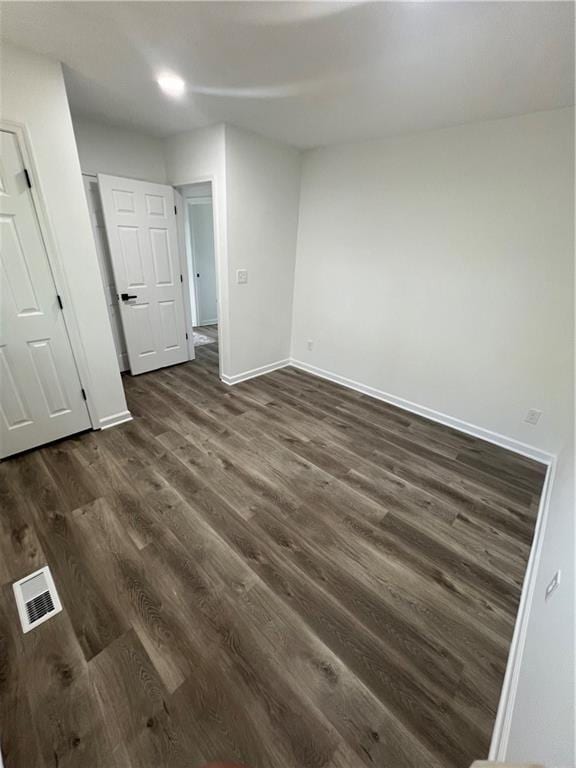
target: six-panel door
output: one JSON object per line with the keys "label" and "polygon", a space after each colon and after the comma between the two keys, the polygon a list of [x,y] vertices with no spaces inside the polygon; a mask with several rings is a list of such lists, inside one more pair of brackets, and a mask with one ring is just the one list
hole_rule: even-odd
{"label": "six-panel door", "polygon": [[117,291],[121,298],[120,305],[131,373],[137,374],[188,360],[185,320],[175,218],[173,189],[168,186],[99,174],[98,178]]}
{"label": "six-panel door", "polygon": [[32,196],[28,183],[16,135],[7,131],[0,132],[0,459],[16,453],[91,427],[90,421],[80,382]]}

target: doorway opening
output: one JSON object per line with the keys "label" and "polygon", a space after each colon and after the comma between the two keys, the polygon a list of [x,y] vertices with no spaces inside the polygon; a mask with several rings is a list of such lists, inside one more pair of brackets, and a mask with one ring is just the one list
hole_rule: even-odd
{"label": "doorway opening", "polygon": [[134,375],[195,360],[197,350],[203,349],[203,357],[216,358],[220,369],[218,278],[215,239],[214,185],[212,180],[200,180],[176,187],[122,177],[98,174],[84,176],[84,183],[107,301],[109,317],[120,371]]}
{"label": "doorway opening", "polygon": [[185,185],[177,188],[182,199],[185,245],[189,279],[188,289],[190,294],[190,303],[193,331],[194,348],[218,343],[218,298],[214,235],[214,221],[212,183],[207,181]]}

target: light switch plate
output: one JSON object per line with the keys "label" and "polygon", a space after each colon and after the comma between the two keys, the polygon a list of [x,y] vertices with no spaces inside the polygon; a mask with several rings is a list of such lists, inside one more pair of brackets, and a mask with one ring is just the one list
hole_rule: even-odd
{"label": "light switch plate", "polygon": [[237,284],[246,284],[248,281],[248,271],[245,269],[238,269],[236,273],[237,277]]}

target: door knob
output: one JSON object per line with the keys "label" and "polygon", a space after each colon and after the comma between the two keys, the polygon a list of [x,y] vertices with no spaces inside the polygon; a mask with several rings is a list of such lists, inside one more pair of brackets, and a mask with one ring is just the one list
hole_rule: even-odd
{"label": "door knob", "polygon": [[123,300],[121,301],[126,301],[137,298],[137,295],[131,295],[127,293],[121,293],[120,298]]}

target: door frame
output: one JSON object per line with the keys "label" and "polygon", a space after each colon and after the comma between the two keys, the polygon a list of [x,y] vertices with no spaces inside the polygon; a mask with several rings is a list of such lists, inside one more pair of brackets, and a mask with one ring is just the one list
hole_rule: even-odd
{"label": "door frame", "polygon": [[182,288],[184,304],[187,340],[188,360],[190,361],[195,359],[195,353],[193,333],[193,311],[196,309],[192,307],[190,298],[190,274],[187,255],[188,251],[187,246],[188,230],[186,210],[186,201],[177,187],[173,187],[176,212],[176,218],[178,249],[179,253],[180,273],[183,277],[182,284]]}
{"label": "door frame", "polygon": [[78,323],[72,299],[72,295],[57,247],[57,241],[53,233],[49,215],[36,162],[30,133],[26,124],[0,118],[0,130],[14,134],[26,168],[31,178],[32,186],[30,190],[32,197],[41,235],[46,252],[50,269],[57,293],[63,298],[63,306],[62,313],[65,327],[70,343],[74,362],[80,382],[86,394],[86,402],[89,418],[93,429],[101,429],[98,413],[92,397],[88,367]]}
{"label": "door frame", "polygon": [[[198,282],[196,275],[197,271],[195,260],[194,234],[190,222],[188,207],[198,205],[210,205],[212,209],[212,216],[214,219],[214,206],[212,197],[200,197],[196,198],[185,198],[186,206],[186,211],[189,237],[190,241],[192,269],[192,282],[194,290],[195,306],[195,312],[197,325],[205,324],[200,320],[199,313]],[[216,257],[214,248],[214,261],[216,267]],[[218,301],[216,309],[218,314]],[[216,285],[216,294],[218,292]]]}
{"label": "door frame", "polygon": [[[194,177],[187,177],[171,185],[177,190],[183,186],[211,182],[214,241],[214,247],[217,295],[218,352],[219,356],[219,376],[221,380],[225,369],[224,365],[225,353],[228,349],[229,311],[227,273],[227,254],[226,245],[227,229],[225,199],[220,197],[224,193],[225,185],[222,181],[222,191],[216,174],[204,174]],[[224,242],[222,242],[219,233],[222,225],[222,229]]]}

